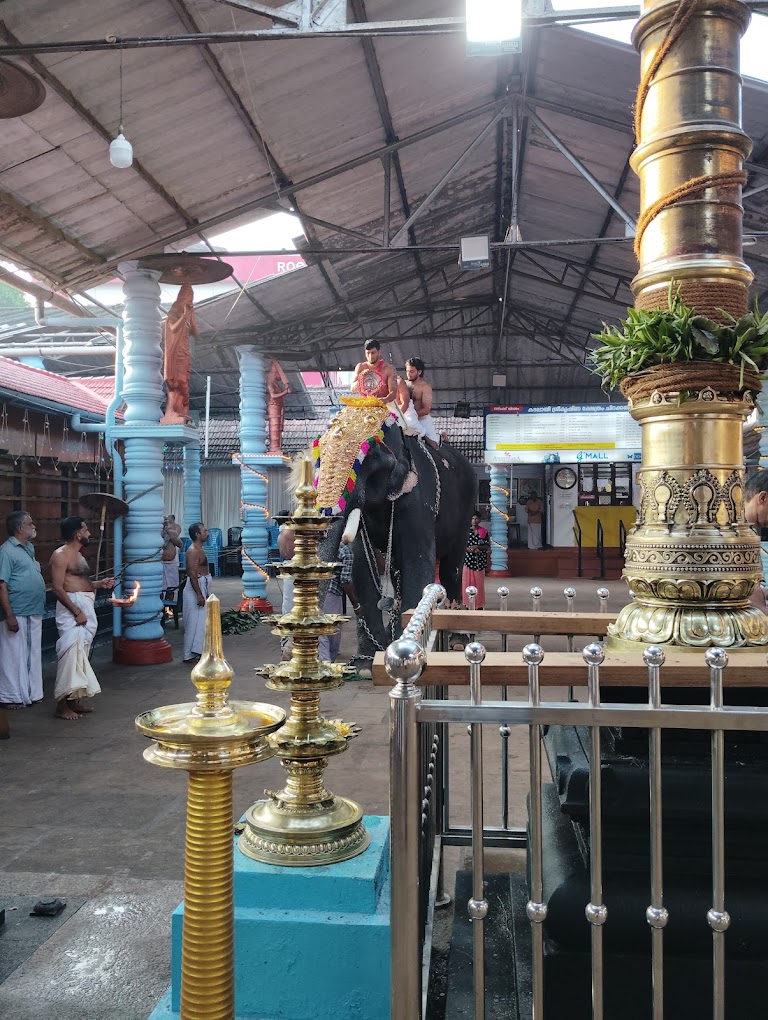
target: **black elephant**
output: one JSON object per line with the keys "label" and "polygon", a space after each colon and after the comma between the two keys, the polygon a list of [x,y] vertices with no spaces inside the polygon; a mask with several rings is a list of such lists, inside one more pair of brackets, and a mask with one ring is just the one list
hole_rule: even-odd
{"label": "black elephant", "polygon": [[[334,525],[323,543],[322,556],[334,560],[343,529],[353,509],[361,510],[360,524],[354,542],[353,582],[364,612],[358,620],[358,660],[370,660],[376,650],[384,648],[401,633],[400,610],[416,607],[425,586],[435,580],[436,563],[439,559],[439,578],[450,600],[461,598],[461,575],[477,487],[476,473],[467,459],[447,443],[435,450],[407,433],[389,419],[374,437],[364,442],[344,487],[347,466],[342,456],[340,465],[332,446],[325,447],[321,436],[317,471],[319,506],[327,512],[342,512],[344,520]],[[381,612],[382,591],[380,579],[381,553],[389,566],[388,572],[396,601],[386,628]],[[337,505],[322,507],[323,470],[336,472],[335,489],[344,492]],[[352,455],[358,436],[347,443],[347,458]],[[324,455],[334,463],[325,466]]]}

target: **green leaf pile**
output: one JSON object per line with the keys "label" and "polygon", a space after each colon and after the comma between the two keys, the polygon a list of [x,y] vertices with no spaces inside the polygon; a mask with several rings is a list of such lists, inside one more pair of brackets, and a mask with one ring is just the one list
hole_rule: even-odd
{"label": "green leaf pile", "polygon": [[256,611],[240,611],[233,609],[222,614],[221,619],[222,634],[227,635],[245,633],[261,623],[262,614]]}
{"label": "green leaf pile", "polygon": [[761,373],[768,369],[768,312],[761,316],[756,301],[753,309],[737,320],[723,310],[718,309],[726,323],[719,323],[697,313],[682,302],[679,291],[670,284],[667,309],[646,311],[628,308],[628,317],[620,326],[604,325],[603,331],[592,335],[600,344],[590,355],[595,373],[601,376],[604,390],[613,388],[630,375],[656,365],[695,361],[732,364],[740,367],[742,385],[745,367]]}

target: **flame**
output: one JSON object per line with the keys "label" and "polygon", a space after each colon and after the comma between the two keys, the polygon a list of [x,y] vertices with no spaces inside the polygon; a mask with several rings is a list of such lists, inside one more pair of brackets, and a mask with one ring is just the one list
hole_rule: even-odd
{"label": "flame", "polygon": [[135,603],[139,596],[141,586],[139,581],[136,579],[134,589],[130,596],[122,598],[118,598],[113,596],[110,600],[113,605],[122,607],[129,606]]}

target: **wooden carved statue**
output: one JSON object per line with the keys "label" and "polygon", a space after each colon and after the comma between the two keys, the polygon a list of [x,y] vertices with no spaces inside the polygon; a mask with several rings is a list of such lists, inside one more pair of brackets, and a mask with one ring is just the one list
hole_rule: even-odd
{"label": "wooden carved statue", "polygon": [[167,391],[167,396],[165,413],[161,419],[161,424],[186,424],[189,420],[189,380],[191,368],[190,335],[198,339],[199,335],[193,309],[193,291],[190,283],[183,283],[177,297],[169,311],[164,326],[164,374]]}
{"label": "wooden carved statue", "polygon": [[278,360],[272,359],[266,378],[266,385],[268,398],[267,411],[269,426],[269,447],[270,453],[277,453],[281,451],[284,420],[284,400],[290,389],[287,378]]}

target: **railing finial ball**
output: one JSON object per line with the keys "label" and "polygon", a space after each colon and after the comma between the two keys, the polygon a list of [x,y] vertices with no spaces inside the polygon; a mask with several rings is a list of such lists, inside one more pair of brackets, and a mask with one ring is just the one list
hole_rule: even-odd
{"label": "railing finial ball", "polygon": [[473,898],[468,901],[468,911],[469,917],[473,920],[480,920],[486,918],[488,911],[488,902],[484,899],[479,900]]}
{"label": "railing finial ball", "polygon": [[728,655],[724,648],[717,647],[712,647],[707,649],[705,656],[705,663],[711,668],[722,669],[726,667],[728,663]]}
{"label": "railing finial ball", "polygon": [[384,661],[388,675],[393,679],[406,682],[416,680],[422,672],[426,662],[425,652],[419,643],[412,639],[403,637],[389,645],[385,652]]}
{"label": "railing finial ball", "polygon": [[529,665],[536,665],[540,664],[544,657],[544,650],[538,643],[530,643],[525,646],[522,651],[523,660]]}
{"label": "railing finial ball", "polygon": [[660,929],[665,927],[668,921],[669,914],[666,908],[649,906],[646,910],[646,921],[651,927]]}
{"label": "railing finial ball", "polygon": [[575,598],[576,594],[576,588],[569,586],[564,588],[563,595],[567,599]]}
{"label": "railing finial ball", "polygon": [[477,595],[478,590],[475,586],[471,585],[465,589],[465,592],[468,597],[472,597]]}
{"label": "railing finial ball", "polygon": [[720,932],[724,932],[730,927],[730,916],[727,911],[718,911],[712,908],[707,913],[707,920],[710,927],[713,931]]}
{"label": "railing finial ball", "polygon": [[425,586],[422,593],[423,596],[427,596],[434,593],[438,600],[438,604],[442,603],[445,599],[446,595],[446,591],[442,585],[436,583],[432,583]]}
{"label": "railing finial ball", "polygon": [[484,659],[486,655],[486,651],[485,646],[478,642],[474,641],[467,644],[464,649],[465,656],[468,662],[473,663],[481,663]]}
{"label": "railing finial ball", "polygon": [[507,598],[509,595],[509,588],[506,586],[501,586],[497,589],[497,593],[500,598]]}
{"label": "railing finial ball", "polygon": [[597,597],[603,599],[607,599],[610,595],[610,590],[606,587],[602,586],[597,589]]}
{"label": "railing finial ball", "polygon": [[543,594],[542,588],[538,586],[533,586],[530,590],[530,594],[532,598],[541,598]]}
{"label": "railing finial ball", "polygon": [[660,646],[652,645],[644,650],[643,655],[643,660],[647,666],[655,667],[659,667],[663,665],[666,657],[664,651]]}
{"label": "railing finial ball", "polygon": [[602,644],[594,642],[589,644],[584,648],[582,653],[584,660],[587,665],[592,665],[596,666],[601,664],[605,658],[605,650]]}

